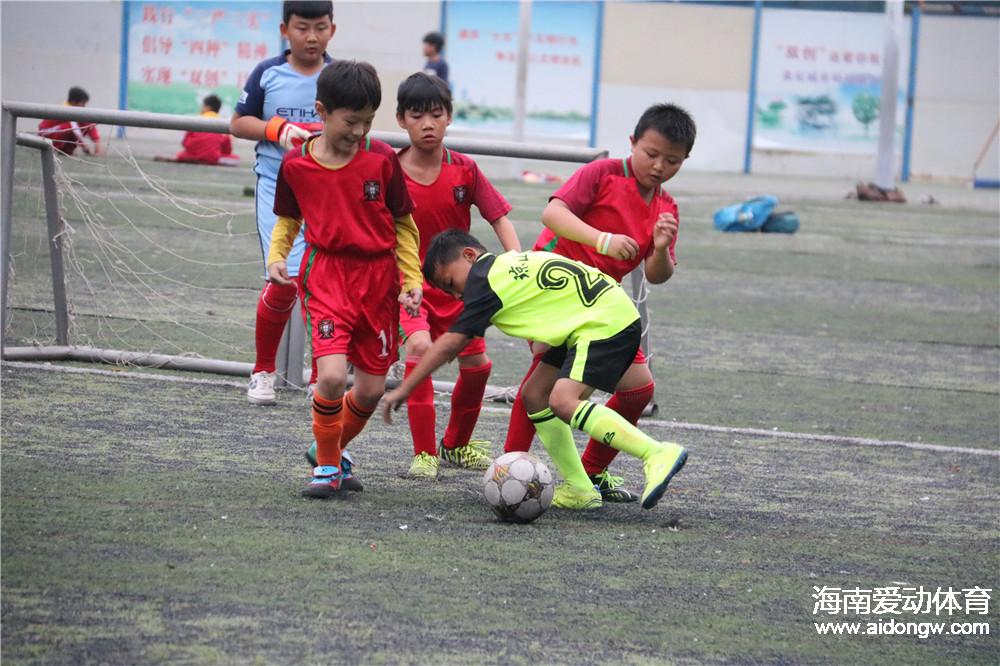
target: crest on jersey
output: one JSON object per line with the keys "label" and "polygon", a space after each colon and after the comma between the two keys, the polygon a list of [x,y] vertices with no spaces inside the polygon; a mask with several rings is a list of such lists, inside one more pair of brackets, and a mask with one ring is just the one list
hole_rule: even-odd
{"label": "crest on jersey", "polygon": [[380,183],[376,180],[365,180],[363,187],[364,201],[375,201],[379,200],[380,194]]}
{"label": "crest on jersey", "polygon": [[321,339],[329,339],[333,337],[334,329],[334,323],[332,319],[323,319],[318,324],[318,334]]}
{"label": "crest on jersey", "polygon": [[453,193],[456,204],[460,204],[464,202],[467,193],[467,189],[465,185],[461,185],[453,187]]}

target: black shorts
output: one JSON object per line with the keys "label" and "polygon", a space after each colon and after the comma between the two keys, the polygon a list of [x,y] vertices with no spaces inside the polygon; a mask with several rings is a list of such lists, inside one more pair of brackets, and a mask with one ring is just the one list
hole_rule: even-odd
{"label": "black shorts", "polygon": [[573,347],[561,346],[552,348],[542,356],[542,362],[560,369],[558,376],[572,379],[586,385],[613,394],[616,385],[634,361],[641,342],[642,324],[638,319],[611,338],[596,340],[580,338]]}

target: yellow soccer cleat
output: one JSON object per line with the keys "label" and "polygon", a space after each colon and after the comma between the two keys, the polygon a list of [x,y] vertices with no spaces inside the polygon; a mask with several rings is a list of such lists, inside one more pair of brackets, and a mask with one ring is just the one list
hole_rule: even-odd
{"label": "yellow soccer cleat", "polygon": [[592,510],[601,508],[603,504],[601,493],[595,488],[583,489],[564,483],[555,488],[551,507],[574,510]]}
{"label": "yellow soccer cleat", "polygon": [[490,442],[482,440],[472,440],[466,445],[450,449],[443,446],[440,447],[440,456],[441,460],[453,466],[476,470],[484,470],[488,469],[492,461],[489,451]]}
{"label": "yellow soccer cleat", "polygon": [[416,479],[437,480],[439,471],[439,459],[425,452],[415,455],[411,465],[407,473],[408,478]]}
{"label": "yellow soccer cleat", "polygon": [[644,468],[646,483],[642,496],[642,509],[652,509],[663,496],[670,481],[684,466],[687,460],[688,454],[686,449],[677,444],[669,442],[661,442],[661,448],[646,459],[644,463]]}

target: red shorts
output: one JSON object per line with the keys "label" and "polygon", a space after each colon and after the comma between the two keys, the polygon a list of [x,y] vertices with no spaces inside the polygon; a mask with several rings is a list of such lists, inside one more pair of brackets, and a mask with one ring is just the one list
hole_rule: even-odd
{"label": "red shorts", "polygon": [[[463,303],[444,292],[425,283],[423,287],[423,298],[418,316],[412,316],[400,305],[399,312],[400,341],[403,342],[414,333],[420,331],[428,331],[433,341],[446,332],[462,312]],[[464,357],[486,353],[485,339],[481,338],[472,338],[458,356]]]}
{"label": "red shorts", "polygon": [[398,267],[394,255],[367,257],[327,253],[310,246],[306,250],[300,270],[300,291],[306,328],[310,332],[313,358],[344,353],[353,365],[370,374],[384,376],[397,357],[397,342],[400,283]]}

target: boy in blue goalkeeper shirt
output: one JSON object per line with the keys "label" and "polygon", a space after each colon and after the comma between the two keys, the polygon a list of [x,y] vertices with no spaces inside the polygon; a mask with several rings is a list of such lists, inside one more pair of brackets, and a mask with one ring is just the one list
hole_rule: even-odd
{"label": "boy in blue goalkeeper shirt", "polygon": [[[321,129],[315,107],[317,79],[322,69],[333,60],[326,53],[327,46],[335,31],[332,1],[285,1],[283,5],[281,33],[290,48],[280,55],[260,62],[248,78],[231,121],[231,133],[237,137],[256,141],[256,217],[263,258],[266,258],[276,220],[273,210],[276,181],[284,153],[311,136],[311,129]],[[248,400],[255,404],[274,404],[276,399],[274,387],[277,352],[283,331],[293,309],[297,295],[297,286],[266,282],[258,300],[255,329],[256,358],[247,393]],[[289,276],[296,279],[305,244],[301,230],[294,242],[288,261]]]}

